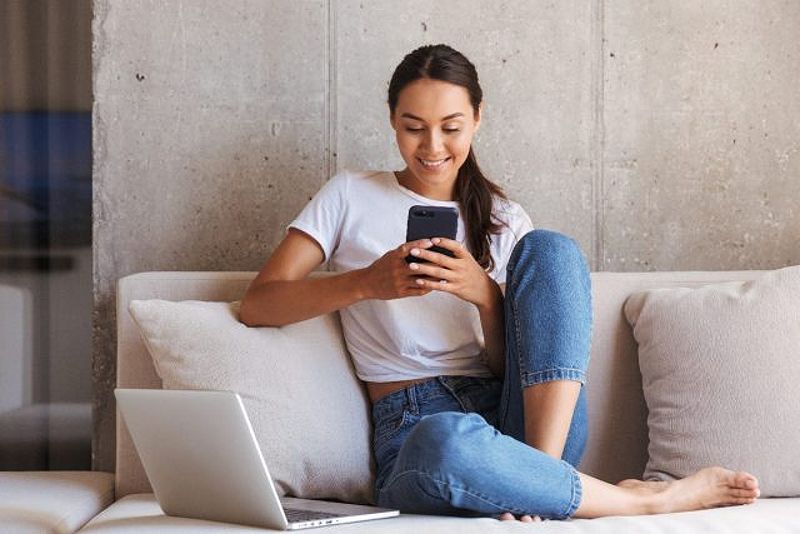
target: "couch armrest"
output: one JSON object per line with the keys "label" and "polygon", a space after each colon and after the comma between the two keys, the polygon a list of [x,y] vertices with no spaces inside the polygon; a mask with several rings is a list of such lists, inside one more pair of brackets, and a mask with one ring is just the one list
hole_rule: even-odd
{"label": "couch armrest", "polygon": [[111,473],[87,471],[0,471],[0,523],[4,532],[28,532],[64,534],[75,532],[93,517],[112,503],[114,499],[114,479]]}

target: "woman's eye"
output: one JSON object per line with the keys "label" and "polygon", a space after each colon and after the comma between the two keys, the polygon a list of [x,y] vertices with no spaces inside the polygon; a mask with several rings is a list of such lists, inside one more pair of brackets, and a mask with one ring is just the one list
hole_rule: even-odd
{"label": "woman's eye", "polygon": [[[411,132],[420,132],[424,130],[421,128],[413,129],[415,128],[406,128],[406,131]],[[443,129],[444,132],[449,133],[455,133],[460,131],[460,129]]]}

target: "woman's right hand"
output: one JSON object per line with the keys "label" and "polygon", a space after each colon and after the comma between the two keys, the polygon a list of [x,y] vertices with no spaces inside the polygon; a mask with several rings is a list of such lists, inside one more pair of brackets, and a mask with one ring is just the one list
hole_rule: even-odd
{"label": "woman's right hand", "polygon": [[412,248],[428,248],[433,245],[429,238],[405,243],[383,255],[363,271],[363,279],[365,298],[387,300],[413,296],[424,296],[433,290],[422,288],[415,281],[420,275],[409,268],[409,264],[405,260]]}

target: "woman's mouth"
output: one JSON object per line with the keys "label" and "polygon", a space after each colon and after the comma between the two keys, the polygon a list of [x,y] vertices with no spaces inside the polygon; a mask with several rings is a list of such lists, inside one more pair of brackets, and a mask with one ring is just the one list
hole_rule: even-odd
{"label": "woman's mouth", "polygon": [[442,159],[436,160],[428,160],[417,158],[423,167],[428,170],[437,170],[443,167],[451,158],[447,157]]}

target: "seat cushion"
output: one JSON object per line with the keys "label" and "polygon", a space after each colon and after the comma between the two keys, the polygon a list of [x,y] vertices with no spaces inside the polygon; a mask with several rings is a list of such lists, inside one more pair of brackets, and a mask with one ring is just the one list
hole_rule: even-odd
{"label": "seat cushion", "polygon": [[[337,525],[320,529],[319,533],[354,532],[384,534],[474,534],[513,532],[541,532],[571,534],[617,534],[621,532],[647,532],[651,534],[708,534],[738,532],[796,533],[800,522],[797,512],[800,507],[800,498],[788,499],[762,499],[751,505],[722,508],[694,512],[646,516],[612,517],[587,520],[549,521],[539,525],[524,524],[519,522],[503,522],[490,518],[465,518],[408,514],[402,514],[398,517],[353,524]],[[165,516],[152,494],[131,494],[119,500],[88,523],[80,532],[96,534],[217,533],[247,533],[284,532],[209,521]]]}
{"label": "seat cushion", "polygon": [[21,471],[19,472],[0,472],[0,531],[18,534],[33,533],[71,533],[76,531],[97,514],[114,501],[114,485],[112,473],[85,471]]}
{"label": "seat cushion", "polygon": [[752,473],[759,479],[762,497],[800,497],[800,471],[796,451],[800,438],[800,396],[796,392],[800,374],[800,265],[772,271],[753,281],[710,284],[700,288],[667,288],[653,289],[631,295],[625,305],[624,310],[639,346],[638,353],[645,397],[649,411],[648,424],[650,437],[649,454],[645,478],[683,478],[706,466],[719,465]]}

